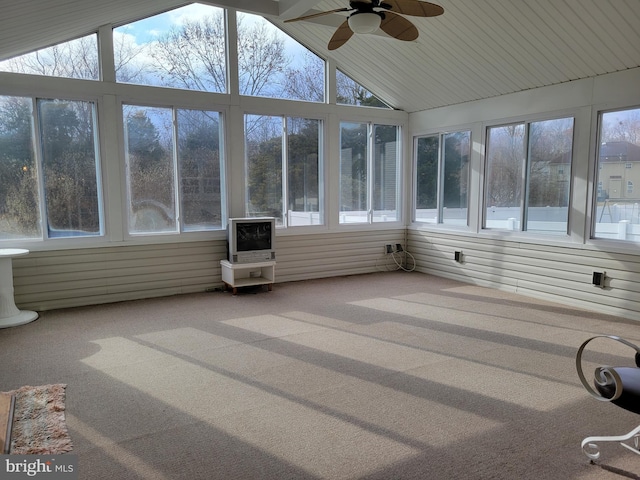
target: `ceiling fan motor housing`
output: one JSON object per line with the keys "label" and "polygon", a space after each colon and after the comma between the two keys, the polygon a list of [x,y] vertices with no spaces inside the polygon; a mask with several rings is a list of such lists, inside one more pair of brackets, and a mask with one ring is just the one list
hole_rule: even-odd
{"label": "ceiling fan motor housing", "polygon": [[349,26],[353,32],[360,34],[371,33],[375,32],[379,28],[383,18],[381,13],[370,11],[364,12],[360,11],[356,11],[349,16],[348,21]]}
{"label": "ceiling fan motor housing", "polygon": [[326,11],[318,12],[284,21],[289,22],[307,20],[321,16],[345,12],[351,12],[348,18],[341,23],[329,41],[328,50],[335,50],[346,43],[354,33],[361,34],[372,33],[379,29],[392,38],[404,41],[412,41],[419,37],[419,31],[413,23],[402,16],[433,17],[444,14],[444,10],[441,6],[422,0],[349,0],[349,7],[338,8]]}

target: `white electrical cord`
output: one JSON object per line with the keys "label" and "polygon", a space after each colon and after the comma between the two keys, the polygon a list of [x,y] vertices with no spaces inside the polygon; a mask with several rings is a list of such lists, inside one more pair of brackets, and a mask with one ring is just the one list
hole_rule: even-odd
{"label": "white electrical cord", "polygon": [[[376,266],[379,271],[393,271],[402,270],[408,272],[414,271],[416,267],[415,257],[405,250],[404,250],[387,253],[382,257],[387,260],[386,264],[382,266],[379,263],[380,258],[376,260]],[[411,260],[413,265],[409,268],[405,267],[406,259],[407,255]],[[389,257],[393,260],[393,264],[388,261]]]}
{"label": "white electrical cord", "polygon": [[[407,251],[403,250],[399,252],[393,252],[391,255],[398,268],[406,272],[411,272],[415,270],[416,264],[414,256]],[[405,266],[407,256],[410,258],[413,264],[412,267],[409,268]],[[400,256],[400,260],[399,262],[397,256]]]}

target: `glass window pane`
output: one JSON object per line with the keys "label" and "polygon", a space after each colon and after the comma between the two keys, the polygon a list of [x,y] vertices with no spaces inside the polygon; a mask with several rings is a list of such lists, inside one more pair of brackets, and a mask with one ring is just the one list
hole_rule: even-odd
{"label": "glass window pane", "polygon": [[93,34],[77,39],[56,45],[0,62],[0,71],[68,78],[99,80],[99,63],[98,58],[97,35]]}
{"label": "glass window pane", "polygon": [[0,240],[41,237],[39,200],[38,193],[38,173],[33,146],[32,125],[32,98],[0,96]]}
{"label": "glass window pane", "polygon": [[374,141],[373,164],[373,222],[395,221],[399,220],[398,197],[398,126],[375,125],[373,132]]}
{"label": "glass window pane", "polygon": [[372,93],[361,85],[345,74],[341,70],[336,70],[337,104],[375,107],[382,108],[391,108]]}
{"label": "glass window pane", "polygon": [[219,93],[227,92],[226,32],[224,12],[222,8],[198,4],[193,4],[116,28],[113,32],[114,40],[114,60],[116,72],[116,78],[118,82],[155,86],[160,86]]}
{"label": "glass window pane", "polygon": [[246,165],[246,204],[245,209],[247,216],[254,217],[268,216],[277,218],[277,224],[282,225],[282,170],[283,154],[282,149],[283,121],[282,117],[274,116],[249,115],[245,116]]}
{"label": "glass window pane", "polygon": [[240,91],[241,95],[323,102],[325,97],[325,62],[319,57],[290,37],[267,20],[259,16],[238,12],[237,17],[238,43],[238,63]]}
{"label": "glass window pane", "polygon": [[287,118],[287,175],[288,187],[287,191],[288,203],[288,226],[317,225],[324,223],[321,217],[320,178],[320,138],[322,123],[318,120],[299,118]]}
{"label": "glass window pane", "polygon": [[38,100],[40,136],[45,193],[45,199],[48,233],[49,237],[62,237],[96,235],[101,235],[100,206],[97,176],[97,153],[94,127],[95,105],[90,102],[55,100]]}
{"label": "glass window pane", "polygon": [[443,170],[442,185],[442,223],[467,226],[468,187],[469,175],[469,161],[471,150],[470,131],[444,134]]}
{"label": "glass window pane", "polygon": [[180,178],[180,190],[182,229],[186,231],[191,231],[223,228],[222,219],[223,214],[221,198],[220,114],[216,112],[193,110],[177,110],[178,128],[178,163]]}
{"label": "glass window pane", "polygon": [[600,121],[597,181],[598,188],[594,213],[594,237],[605,238],[640,242],[640,195],[634,192],[634,185],[640,183],[640,107],[603,113]]}
{"label": "glass window pane", "polygon": [[509,126],[492,127],[488,128],[487,153],[487,161],[485,185],[486,192],[485,203],[486,212],[485,221],[485,228],[497,228],[511,230],[520,230],[523,178],[523,170],[525,151],[525,124],[514,124]]}
{"label": "glass window pane", "polygon": [[526,219],[526,230],[531,231],[552,234],[568,234],[568,223],[570,188],[573,134],[573,118],[568,118],[530,123],[529,136],[529,162]]}
{"label": "glass window pane", "polygon": [[172,108],[156,108],[125,105],[123,109],[125,132],[129,206],[129,233],[146,233],[173,232],[177,230],[175,198],[175,178],[173,156],[173,127]]}
{"label": "glass window pane", "polygon": [[438,161],[440,144],[438,135],[418,138],[416,144],[416,202],[415,221],[429,223],[438,223],[437,197],[438,175]]}
{"label": "glass window pane", "polygon": [[341,147],[340,166],[341,181],[340,188],[340,223],[368,223],[368,205],[367,201],[368,181],[368,127],[366,123],[341,123],[340,142]]}

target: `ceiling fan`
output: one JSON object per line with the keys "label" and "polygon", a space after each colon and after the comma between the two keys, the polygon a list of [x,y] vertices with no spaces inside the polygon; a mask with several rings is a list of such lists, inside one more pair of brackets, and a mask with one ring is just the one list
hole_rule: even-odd
{"label": "ceiling fan", "polygon": [[331,38],[328,45],[328,50],[334,50],[345,44],[354,33],[373,33],[379,28],[392,37],[404,41],[411,41],[416,39],[419,34],[417,28],[408,20],[401,15],[406,15],[424,17],[431,17],[443,14],[444,10],[441,6],[420,0],[349,0],[349,7],[320,12],[284,21],[285,23],[306,20],[329,14],[341,12],[352,12],[346,21],[341,24]]}

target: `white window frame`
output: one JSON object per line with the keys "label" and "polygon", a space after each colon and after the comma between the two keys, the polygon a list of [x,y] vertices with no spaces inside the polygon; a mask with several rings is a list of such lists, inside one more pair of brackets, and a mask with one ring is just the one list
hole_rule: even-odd
{"label": "white window frame", "polygon": [[[341,118],[338,122],[338,164],[341,165],[341,133],[343,124],[348,123],[367,124],[367,185],[366,214],[367,218],[366,222],[342,222],[343,211],[339,209],[342,202],[338,201],[338,224],[342,227],[374,226],[379,227],[383,225],[396,225],[402,222],[403,216],[403,183],[402,170],[403,162],[404,129],[402,125],[391,121],[385,121],[384,119],[366,120],[359,119]],[[373,134],[375,126],[392,127],[396,128],[397,136],[396,180],[396,212],[395,219],[390,221],[375,221],[374,216],[375,212],[373,207],[374,201],[375,180],[374,169],[374,150],[375,143]],[[337,193],[339,200],[342,194],[342,175],[339,168],[338,175],[338,186]]]}
{"label": "white window frame", "polygon": [[[296,229],[326,227],[325,188],[325,141],[326,119],[321,117],[299,113],[291,113],[283,114],[264,112],[259,113],[245,112],[243,116],[243,124],[246,125],[246,117],[254,115],[257,116],[265,116],[282,119],[282,176],[281,180],[282,184],[282,190],[281,194],[282,202],[282,209],[281,213],[282,223],[277,225],[278,230]],[[318,136],[318,205],[319,224],[292,225],[290,219],[290,213],[287,208],[289,199],[288,188],[289,154],[288,156],[288,118],[298,118],[304,120],[313,120],[318,122],[319,131]],[[247,183],[247,167],[246,132],[244,132],[243,141],[245,146],[244,155],[244,197],[243,207],[245,216],[250,216],[246,210],[246,206],[248,202]]]}
{"label": "white window frame", "polygon": [[[65,248],[89,246],[99,243],[104,243],[107,229],[103,173],[101,132],[99,118],[99,113],[101,109],[101,99],[94,97],[81,95],[75,96],[62,95],[54,93],[48,94],[43,92],[42,94],[34,95],[19,93],[7,93],[2,96],[17,97],[29,99],[31,103],[31,125],[34,160],[37,171],[37,185],[38,211],[40,226],[40,236],[11,239],[0,239],[0,249],[4,244],[34,249]],[[74,102],[83,102],[93,104],[92,119],[94,151],[95,155],[94,162],[95,166],[99,227],[99,233],[83,236],[67,236],[51,237],[48,233],[48,221],[46,209],[46,194],[44,174],[40,124],[38,105],[38,100],[54,100]]]}
{"label": "white window frame", "polygon": [[[226,119],[227,109],[214,105],[209,108],[205,108],[201,105],[197,106],[191,105],[186,102],[167,104],[136,101],[135,99],[121,99],[119,103],[119,133],[122,140],[120,147],[120,154],[123,162],[121,182],[124,194],[122,204],[122,221],[123,237],[136,243],[145,243],[154,238],[165,238],[195,240],[210,238],[218,232],[225,232],[228,218],[227,175],[226,141],[227,137]],[[125,165],[127,156],[127,148],[123,110],[125,105],[144,108],[170,109],[172,113],[172,133],[173,137],[172,164],[174,172],[174,195],[177,228],[173,231],[149,232],[130,232],[129,225],[129,207],[130,203],[129,176]],[[220,149],[220,178],[221,226],[217,228],[190,231],[183,228],[183,221],[181,213],[182,205],[180,193],[180,179],[177,150],[178,130],[176,119],[178,110],[196,110],[219,113]]]}

